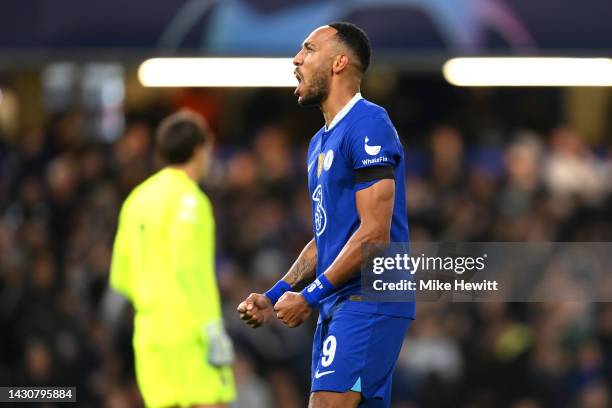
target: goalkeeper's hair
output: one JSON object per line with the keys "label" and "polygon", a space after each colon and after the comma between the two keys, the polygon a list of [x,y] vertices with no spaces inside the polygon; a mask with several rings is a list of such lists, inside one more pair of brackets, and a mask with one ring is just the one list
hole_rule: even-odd
{"label": "goalkeeper's hair", "polygon": [[189,161],[193,155],[196,148],[203,145],[210,143],[211,135],[206,122],[204,118],[198,114],[194,112],[186,110],[182,110],[165,118],[160,124],[157,130],[156,139],[156,147],[162,159],[168,164],[183,164]]}

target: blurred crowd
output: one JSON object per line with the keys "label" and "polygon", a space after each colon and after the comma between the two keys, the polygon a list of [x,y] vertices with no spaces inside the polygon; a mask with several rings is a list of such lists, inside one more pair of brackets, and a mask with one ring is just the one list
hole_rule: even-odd
{"label": "blurred crowd", "polygon": [[[0,385],[68,385],[78,387],[79,406],[132,407],[142,405],[133,374],[131,310],[107,288],[109,265],[118,211],[125,196],[159,166],[153,155],[153,131],[165,111],[151,116],[128,115],[124,132],[114,143],[92,142],[82,136],[82,115],[76,112],[54,115],[44,127],[27,130],[12,141],[0,140]],[[429,127],[420,140],[405,139],[408,169],[407,188],[411,241],[612,241],[612,145],[590,146],[571,128],[559,126],[547,130],[505,129],[508,136],[493,143],[482,143],[463,126],[439,123]],[[566,407],[604,408],[612,405],[612,305],[604,303],[431,303],[421,303],[399,359],[394,384],[394,407],[502,407],[525,408]],[[309,196],[307,192],[305,153],[310,132],[322,123],[316,111],[314,128],[290,121],[258,120],[239,143],[225,138],[223,124],[215,124],[218,140],[213,170],[203,187],[214,203],[217,222],[217,269],[227,325],[239,352],[235,368],[239,397],[236,408],[305,407],[310,379],[310,351],[314,320],[291,331],[274,320],[266,327],[254,331],[238,321],[234,307],[251,291],[264,291],[284,273],[312,234]],[[389,106],[392,120],[403,114]],[[397,120],[400,136],[404,136],[401,120]]]}

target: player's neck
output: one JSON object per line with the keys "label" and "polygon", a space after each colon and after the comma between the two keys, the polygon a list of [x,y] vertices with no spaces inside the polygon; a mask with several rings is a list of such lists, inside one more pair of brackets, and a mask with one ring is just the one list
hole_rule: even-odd
{"label": "player's neck", "polygon": [[195,164],[190,162],[180,165],[172,165],[168,166],[168,168],[180,171],[185,173],[190,179],[196,183],[198,183],[200,178],[199,171],[199,170]]}
{"label": "player's neck", "polygon": [[343,107],[347,105],[350,101],[359,91],[359,87],[349,87],[337,92],[330,92],[326,100],[321,104],[321,108],[324,118],[326,127],[329,127],[334,118],[340,111]]}

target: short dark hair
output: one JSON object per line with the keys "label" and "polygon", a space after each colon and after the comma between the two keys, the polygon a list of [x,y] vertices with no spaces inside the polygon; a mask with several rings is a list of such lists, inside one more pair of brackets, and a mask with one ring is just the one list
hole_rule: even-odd
{"label": "short dark hair", "polygon": [[359,61],[360,69],[362,73],[365,73],[370,64],[371,48],[370,41],[366,33],[362,29],[351,23],[345,22],[335,22],[328,25],[337,30],[337,36],[341,42],[348,46],[356,55]]}
{"label": "short dark hair", "polygon": [[211,136],[204,118],[194,112],[184,110],[173,114],[164,119],[159,126],[157,131],[156,138],[157,149],[162,159],[169,164],[183,164],[190,160],[196,147],[207,144]]}

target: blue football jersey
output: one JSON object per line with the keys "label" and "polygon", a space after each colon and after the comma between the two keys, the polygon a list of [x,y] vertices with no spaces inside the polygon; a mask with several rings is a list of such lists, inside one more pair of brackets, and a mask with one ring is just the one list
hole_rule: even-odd
{"label": "blue football jersey", "polygon": [[[324,273],[333,262],[351,236],[360,225],[356,204],[356,192],[377,182],[356,183],[355,170],[378,166],[393,166],[395,175],[395,199],[391,227],[391,242],[408,242],[408,225],[406,201],[404,151],[397,133],[385,109],[362,98],[358,93],[332,123],[329,129],[322,127],[311,140],[308,151],[308,182],[311,199],[314,236],[317,247],[317,275]],[[319,311],[322,318],[330,315],[340,305],[345,309],[393,316],[414,318],[415,302],[384,302],[364,301],[350,295],[361,295],[361,278],[358,270],[354,277],[343,285],[334,293],[320,302]]]}

